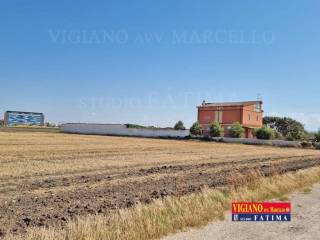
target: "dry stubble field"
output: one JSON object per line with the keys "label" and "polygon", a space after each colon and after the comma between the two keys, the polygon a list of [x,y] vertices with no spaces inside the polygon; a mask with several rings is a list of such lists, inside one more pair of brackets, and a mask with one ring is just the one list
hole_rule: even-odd
{"label": "dry stubble field", "polygon": [[139,202],[149,203],[154,199],[170,196],[179,196],[198,191],[203,187],[217,188],[228,184],[233,173],[245,174],[253,169],[258,170],[264,175],[268,176],[274,173],[280,173],[320,165],[320,151],[312,150],[252,146],[206,142],[150,139],[119,137],[76,135],[56,133],[20,132],[13,133],[0,131],[0,237],[8,232],[15,233],[22,233],[32,226],[64,226],[73,217],[91,214],[100,214],[107,215],[116,209],[132,207]]}

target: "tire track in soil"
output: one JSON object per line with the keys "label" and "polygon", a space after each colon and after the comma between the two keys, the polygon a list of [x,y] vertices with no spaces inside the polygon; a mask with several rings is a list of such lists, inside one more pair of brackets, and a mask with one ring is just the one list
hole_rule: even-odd
{"label": "tire track in soil", "polygon": [[[127,168],[116,168],[111,172],[109,168],[107,172],[93,175],[85,175],[86,172],[81,172],[82,174],[75,176],[68,177],[68,176],[61,177],[49,178],[42,180],[32,181],[28,183],[28,179],[24,179],[23,185],[17,183],[16,188],[18,188],[22,191],[26,190],[33,191],[31,190],[44,189],[58,187],[66,187],[72,185],[72,183],[83,184],[88,184],[98,182],[105,180],[118,180],[136,176],[146,176],[151,175],[156,173],[158,174],[165,173],[169,174],[184,171],[197,169],[204,168],[211,168],[224,166],[225,167],[229,166],[229,167],[237,165],[244,165],[256,163],[273,162],[279,161],[285,158],[280,156],[279,157],[275,157],[255,158],[249,159],[228,161],[218,162],[217,163],[213,162],[196,164],[178,165],[166,165],[154,167],[130,170]],[[291,159],[301,159],[301,157],[294,156],[285,157],[286,160]],[[97,171],[106,170],[105,169],[100,169],[92,170],[93,172],[99,170]],[[303,158],[310,157],[315,157],[312,155],[306,156]],[[4,185],[7,183],[5,182],[0,185]],[[7,193],[11,191],[9,190],[8,189]]]}

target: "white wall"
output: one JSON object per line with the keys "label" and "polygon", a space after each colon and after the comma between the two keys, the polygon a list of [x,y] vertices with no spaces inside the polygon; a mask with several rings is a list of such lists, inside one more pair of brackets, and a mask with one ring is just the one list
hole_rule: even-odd
{"label": "white wall", "polygon": [[163,129],[148,129],[128,128],[124,125],[118,124],[96,124],[74,123],[67,123],[60,126],[61,131],[67,133],[93,134],[102,135],[107,135],[130,136],[153,137],[164,137],[179,138],[183,138],[189,136],[190,134],[189,130],[185,130]]}

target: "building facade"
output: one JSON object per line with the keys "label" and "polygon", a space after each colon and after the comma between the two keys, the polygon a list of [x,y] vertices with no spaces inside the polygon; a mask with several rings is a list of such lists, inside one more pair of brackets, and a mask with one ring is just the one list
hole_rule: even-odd
{"label": "building facade", "polygon": [[36,125],[43,126],[44,124],[44,114],[42,113],[31,112],[11,111],[6,111],[4,115],[4,124],[8,126],[21,125]]}
{"label": "building facade", "polygon": [[224,129],[224,135],[228,137],[228,131],[233,123],[238,122],[242,125],[245,130],[245,133],[243,137],[249,138],[253,138],[253,129],[262,127],[263,121],[263,111],[262,107],[263,103],[262,101],[247,101],[245,102],[237,102],[215,103],[209,103],[203,102],[201,106],[198,106],[198,121],[203,127],[204,135],[209,135],[211,123],[216,121],[220,123]]}

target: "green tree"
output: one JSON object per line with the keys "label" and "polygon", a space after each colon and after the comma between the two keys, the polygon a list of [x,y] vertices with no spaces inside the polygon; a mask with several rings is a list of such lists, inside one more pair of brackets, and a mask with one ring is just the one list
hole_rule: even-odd
{"label": "green tree", "polygon": [[213,137],[221,137],[223,135],[223,131],[224,131],[219,122],[213,122],[210,127],[210,136]]}
{"label": "green tree", "polygon": [[179,121],[175,124],[174,129],[177,130],[185,130],[186,129],[183,122],[181,121]]}
{"label": "green tree", "polygon": [[201,124],[200,126],[199,122],[195,122],[191,127],[190,129],[190,133],[193,135],[197,136],[202,135],[203,130]]}
{"label": "green tree", "polygon": [[295,120],[291,118],[285,117],[268,117],[268,116],[263,118],[263,124],[275,130],[280,133],[281,133],[281,135],[290,140],[300,140],[306,138],[307,134],[306,129],[305,131],[304,126],[302,123]]}
{"label": "green tree", "polygon": [[290,141],[299,140],[304,140],[308,138],[308,135],[306,131],[304,130],[302,130],[298,128],[293,128],[295,129],[291,129],[288,134],[287,133],[286,139]]}
{"label": "green tree", "polygon": [[255,136],[259,139],[263,139],[267,140],[272,139],[275,137],[275,130],[271,128],[264,126],[263,127],[256,130],[255,131]]}
{"label": "green tree", "polygon": [[0,126],[4,126],[4,120],[2,119],[0,119]]}
{"label": "green tree", "polygon": [[231,137],[236,138],[240,138],[244,132],[244,129],[239,122],[235,122],[235,124],[234,122],[229,130],[229,133]]}

